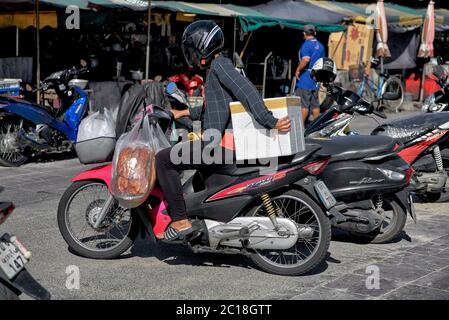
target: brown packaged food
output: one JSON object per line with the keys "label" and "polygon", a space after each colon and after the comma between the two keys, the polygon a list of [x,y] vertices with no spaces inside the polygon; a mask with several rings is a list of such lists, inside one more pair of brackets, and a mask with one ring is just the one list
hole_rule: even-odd
{"label": "brown packaged food", "polygon": [[[131,196],[136,196],[145,194],[154,183],[155,179],[154,160],[154,153],[147,148],[139,147],[133,148],[125,147],[120,153],[117,163],[116,171],[117,173],[117,177],[115,181],[116,185],[116,190],[121,193]],[[147,167],[151,165],[151,168]]]}

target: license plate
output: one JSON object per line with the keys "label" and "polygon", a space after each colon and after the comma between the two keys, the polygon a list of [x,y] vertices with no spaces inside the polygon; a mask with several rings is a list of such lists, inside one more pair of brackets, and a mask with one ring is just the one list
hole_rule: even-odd
{"label": "license plate", "polygon": [[320,180],[315,183],[314,187],[319,196],[320,199],[323,203],[327,209],[329,209],[335,205],[337,201],[325,184],[324,182]]}
{"label": "license plate", "polygon": [[410,213],[415,223],[417,223],[417,219],[415,210],[412,196],[413,195],[409,194]]}
{"label": "license plate", "polygon": [[3,238],[0,238],[0,268],[6,275],[10,280],[14,278],[24,267],[24,266],[28,261],[23,255],[17,247]]}

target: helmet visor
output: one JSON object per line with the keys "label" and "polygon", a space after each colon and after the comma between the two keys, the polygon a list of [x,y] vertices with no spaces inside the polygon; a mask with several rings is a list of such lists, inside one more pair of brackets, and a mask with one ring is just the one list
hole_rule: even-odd
{"label": "helmet visor", "polygon": [[183,43],[181,47],[182,47],[182,51],[187,64],[188,64],[188,66],[192,68],[196,67],[199,63],[198,55],[194,47],[185,43]]}

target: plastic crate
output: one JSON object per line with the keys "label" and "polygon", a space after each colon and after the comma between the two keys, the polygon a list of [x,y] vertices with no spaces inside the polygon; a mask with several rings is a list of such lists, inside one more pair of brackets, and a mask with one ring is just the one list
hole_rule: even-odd
{"label": "plastic crate", "polygon": [[0,79],[0,95],[5,96],[19,96],[20,94],[21,86],[20,88],[21,83],[21,79]]}

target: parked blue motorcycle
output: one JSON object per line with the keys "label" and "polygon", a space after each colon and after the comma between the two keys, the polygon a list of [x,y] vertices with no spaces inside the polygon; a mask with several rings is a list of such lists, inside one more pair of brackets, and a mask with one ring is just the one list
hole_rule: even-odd
{"label": "parked blue motorcycle", "polygon": [[57,109],[22,100],[0,96],[0,166],[16,167],[25,163],[31,155],[46,153],[59,153],[71,150],[77,136],[78,127],[82,119],[86,116],[88,107],[88,96],[82,89],[88,82],[76,78],[88,72],[87,68],[78,69],[72,68],[54,73],[41,82],[41,90],[54,89],[61,101],[61,107]]}

